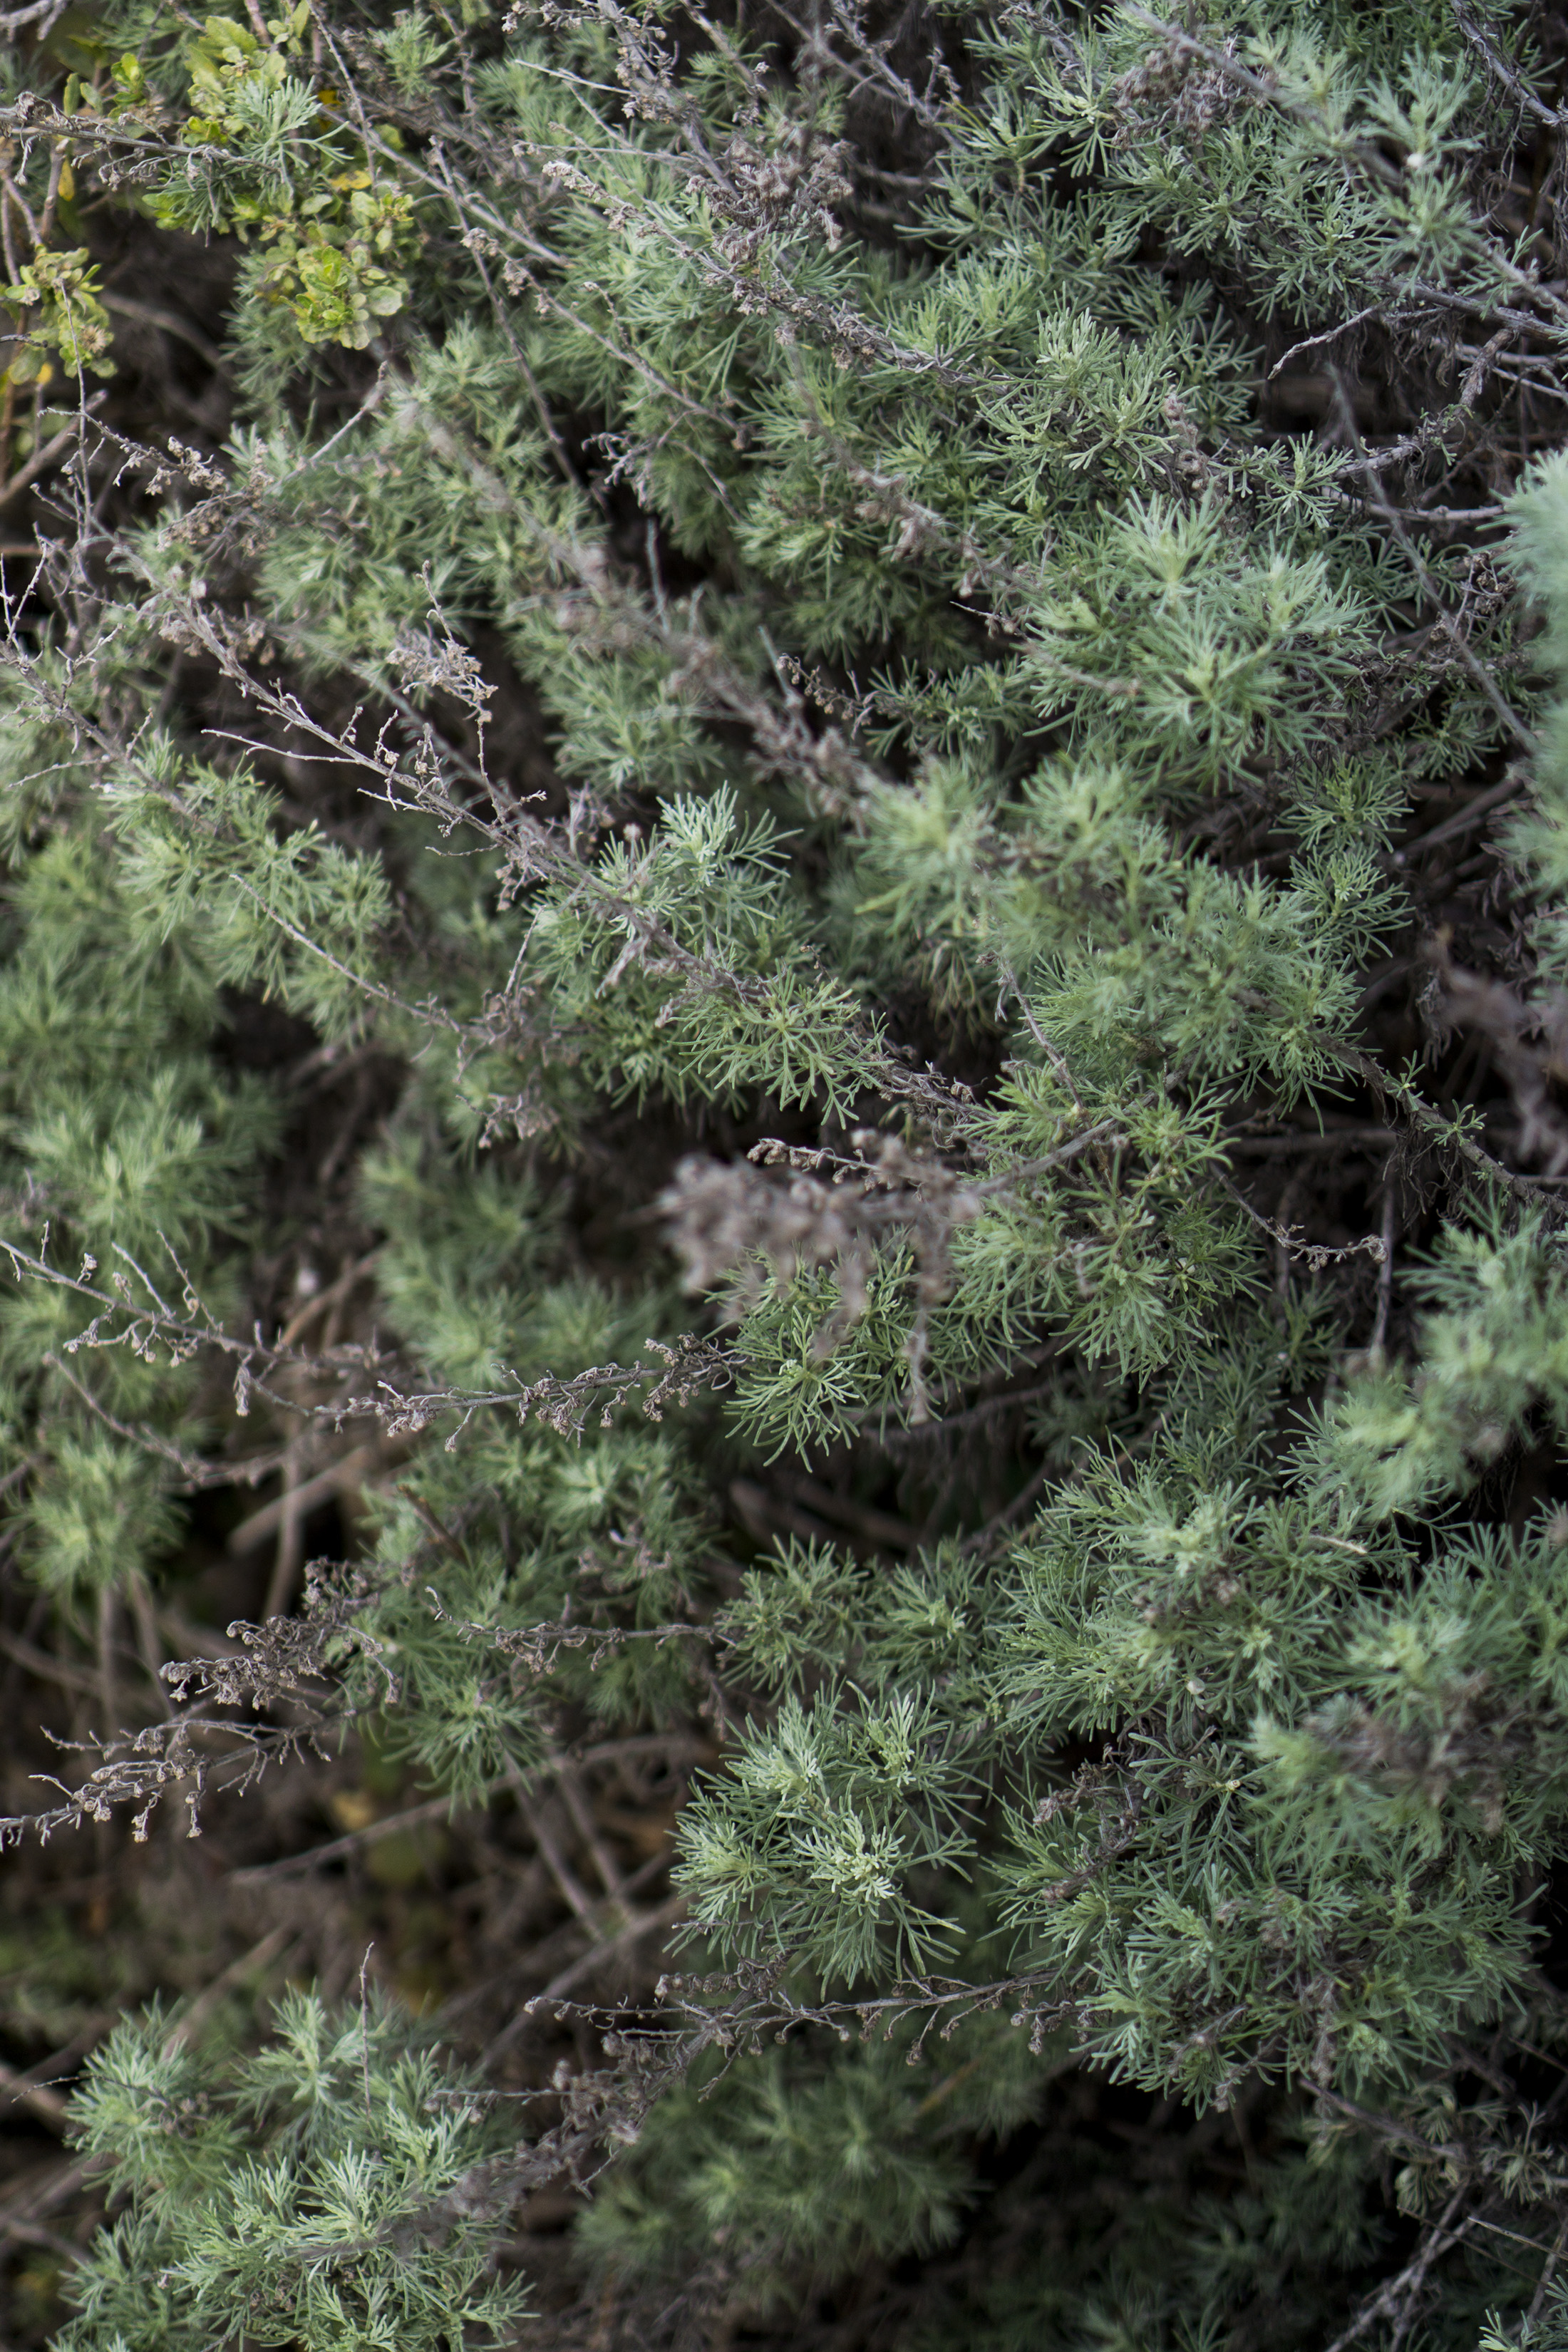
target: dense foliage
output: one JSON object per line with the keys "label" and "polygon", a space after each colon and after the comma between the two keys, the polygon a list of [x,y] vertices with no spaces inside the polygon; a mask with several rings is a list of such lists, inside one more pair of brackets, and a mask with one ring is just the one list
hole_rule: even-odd
{"label": "dense foliage", "polygon": [[[0,2227],[58,2264],[31,2304],[68,2352],[569,2344],[1180,2347],[1568,2347],[1563,1896],[1568,1876],[1568,20],[1535,2],[1258,0],[1159,16],[1131,0],[875,8],[356,0],[202,21],[172,0],[16,10],[0,129],[6,540],[0,991],[0,1467],[10,1689],[72,1694],[45,1801],[22,1739],[1,1824],[41,1921],[71,1910],[61,1849],[92,1844],[101,1884],[348,1756],[333,1862],[399,1797],[382,1884],[441,1889],[441,1823],[510,1806],[483,1898],[512,1927],[548,1884],[586,1942],[531,2012],[505,1980],[432,1993],[275,1932],[173,2009],[135,1973],[68,2052],[71,2108],[24,2072],[34,2111],[79,2146],[72,2240],[14,2200]],[[582,2194],[568,2255],[539,2290],[528,2217],[562,2180]],[[43,2018],[58,1949],[38,1924],[0,1957]],[[595,1777],[658,1753],[675,1777],[626,1801]],[[216,1559],[260,1566],[226,1634]]]}

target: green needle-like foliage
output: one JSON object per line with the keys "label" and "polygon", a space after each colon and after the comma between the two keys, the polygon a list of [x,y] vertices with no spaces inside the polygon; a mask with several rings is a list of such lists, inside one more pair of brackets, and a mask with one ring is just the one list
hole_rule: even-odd
{"label": "green needle-like foliage", "polygon": [[[1127,2352],[1560,2352],[1568,2343],[1567,2016],[1552,1937],[1568,1875],[1568,518],[1561,15],[1501,0],[1250,0],[1159,17],[1130,0],[879,10],[301,3],[202,22],[157,0],[111,0],[30,25],[4,69],[1,491],[40,498],[38,560],[5,607],[0,856],[0,1487],[21,1627],[95,1646],[66,1687],[113,1697],[120,1612],[150,1654],[203,1494],[356,1461],[368,1502],[342,1562],[279,1558],[268,1622],[171,1672],[175,1704],[71,1748],[42,1830],[127,1815],[144,1840],[222,1785],[357,1736],[455,1805],[534,1788],[587,1743],[678,1733],[707,1759],[680,1812],[668,1903],[612,1933],[674,1973],[618,2022],[584,2011],[544,2124],[519,2117],[392,2007],[289,1991],[261,2049],[229,2055],[160,2008],[122,2022],[89,2062],[70,2125],[120,2200],[77,2268],[62,2352],[438,2352],[516,2340],[525,2298],[502,2258],[518,2199],[561,2172],[595,2189],[578,2230],[584,2345],[815,2344]],[[230,257],[233,299],[195,338],[226,423],[150,440],[115,407],[114,321],[141,312],[92,258],[110,219],[166,255],[199,236]],[[309,1107],[354,1079],[335,1134]]]}
{"label": "green needle-like foliage", "polygon": [[[120,2028],[94,2058],[77,2107],[77,2129],[87,2150],[111,2152],[128,2207],[91,2267],[80,2315],[62,2341],[173,2351],[243,2333],[256,2344],[426,2347],[505,2340],[521,2308],[520,2293],[489,2278],[488,2232],[455,2209],[438,2240],[427,2228],[431,2207],[479,2172],[495,2142],[426,2053],[410,2048],[406,2026],[378,2005],[333,2022],[315,1998],[300,1993],[281,2005],[273,2044],[220,2081],[155,2009]],[[419,2258],[410,2261],[411,2241],[424,2228]]]}

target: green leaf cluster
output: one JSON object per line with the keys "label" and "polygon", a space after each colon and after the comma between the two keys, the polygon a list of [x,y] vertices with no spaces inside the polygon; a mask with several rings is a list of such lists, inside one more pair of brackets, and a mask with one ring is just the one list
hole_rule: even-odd
{"label": "green leaf cluster", "polygon": [[[1346,360],[1325,360],[1319,436],[1277,424],[1264,357],[1336,351],[1370,319],[1418,386],[1410,464],[1461,463],[1489,380],[1415,371],[1459,318],[1550,375],[1563,305],[1493,215],[1511,157],[1504,12],[1258,0],[1164,26],[1130,4],[921,16],[925,94],[851,9],[798,46],[770,19],[673,20],[658,5],[291,14],[185,26],[120,0],[47,49],[75,188],[120,138],[142,160],[100,193],[153,227],[233,239],[237,289],[222,342],[240,410],[222,447],[159,455],[14,625],[0,688],[7,789],[0,834],[0,1490],[28,1604],[77,1634],[182,1597],[188,1497],[272,1444],[381,1427],[389,1443],[317,1654],[337,1716],[455,1801],[542,1770],[564,1742],[705,1724],[721,1746],[680,1815],[678,1938],[710,1973],[667,1997],[710,2019],[688,2081],[630,2126],[579,2236],[610,2296],[705,2295],[716,2343],[799,2315],[872,2261],[930,2281],[889,2341],[1167,2352],[1313,2345],[1556,2344],[1563,2170],[1549,2092],[1568,2025],[1542,1953],[1568,1846],[1568,1545],[1558,1492],[1568,1411],[1568,1281],[1554,1194],[1568,877],[1568,469],[1531,461],[1506,514],[1518,586],[1376,474]],[[81,2266],[68,2352],[276,2342],[323,2352],[507,2339],[521,2305],[496,2269],[507,2217],[465,2188],[508,2143],[490,2108],[387,2011],[297,1991],[262,2052],[209,2061],[160,2011],[121,2028],[90,2063],[75,2116],[127,2200]],[[1448,951],[1408,856],[1432,799],[1508,798],[1509,939],[1483,1003],[1502,1091],[1538,1080],[1516,1146],[1426,1099],[1428,1071],[1374,1046],[1384,983]],[[7,290],[42,435],[41,363],[105,367],[110,319],[66,196]],[[733,1340],[733,1393],[637,1412],[626,1368],[700,1334]],[[1303,1239],[1323,1132],[1355,1098],[1381,1156]],[[272,1343],[338,1273],[366,1285],[352,1342]],[[1106,2116],[1171,2151],[1135,2212],[1120,2194]],[[310,1087],[371,1071],[331,1144],[310,1134]],[[1300,1190],[1258,1186],[1259,1142]]]}

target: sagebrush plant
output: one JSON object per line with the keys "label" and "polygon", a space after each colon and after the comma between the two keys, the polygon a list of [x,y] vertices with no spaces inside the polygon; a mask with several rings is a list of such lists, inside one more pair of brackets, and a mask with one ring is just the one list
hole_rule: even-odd
{"label": "sagebrush plant", "polygon": [[[222,1657],[172,1664],[173,1715],[96,1724],[42,1829],[182,1803],[363,1726],[455,1805],[557,1769],[563,1741],[699,1723],[719,1749],[680,1816],[669,1979],[554,2087],[565,2119],[532,2133],[386,2008],[289,1994],[266,2048],[224,2062],[154,2010],[90,2058],[72,2126],[125,2202],[76,2273],[70,2352],[241,2342],[340,2348],[512,2340],[524,2295],[498,2273],[517,2198],[555,2171],[598,2183],[579,2231],[594,2343],[809,2339],[828,2294],[849,2340],[973,2346],[1568,2346],[1567,2026],[1552,1937],[1568,1857],[1568,717],[1564,19],[1544,5],[1272,0],[1161,16],[1129,0],[866,10],[347,4],[202,20],[160,0],[24,12],[0,132],[9,319],[0,475],[52,499],[6,600],[1,1477],[17,1572],[95,1651],[106,1709],[124,1612],[155,1674],[156,1609],[194,1494],[371,1460],[370,1518],[350,1562],[280,1560],[263,1622]],[[128,208],[153,231],[229,241],[235,289],[216,356],[239,404],[226,440],[121,431],[95,222]],[[320,1160],[313,1182],[351,1189],[374,1319],[316,1323],[311,1202],[280,1175],[297,1088],[373,1060],[395,1075],[385,1116]],[[1131,2205],[1110,2149],[1123,2111],[1170,2142]],[[249,1068],[233,1044],[260,1005],[288,1014],[299,1054]]]}
{"label": "sagebrush plant", "polygon": [[494,2336],[519,2313],[519,2292],[494,2282],[486,2231],[457,2213],[422,2261],[409,2262],[405,2244],[435,2203],[484,2159],[484,2118],[379,2002],[335,2023],[313,1997],[296,1993],[280,2006],[274,2042],[220,2083],[155,2008],[120,2027],[99,2053],[77,2116],[83,2147],[111,2151],[142,2189],[101,2250],[84,2285],[82,2315],[65,2340],[194,2347],[243,2328],[255,2341],[444,2347],[474,2328]]}

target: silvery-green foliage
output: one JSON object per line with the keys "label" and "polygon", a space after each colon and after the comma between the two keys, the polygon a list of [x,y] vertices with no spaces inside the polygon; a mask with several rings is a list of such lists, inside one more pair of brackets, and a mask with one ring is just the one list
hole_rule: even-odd
{"label": "silvery-green foliage", "polygon": [[[1559,398],[1563,301],[1497,209],[1550,88],[1510,11],[1262,0],[1166,25],[1127,0],[908,17],[905,52],[842,6],[808,39],[630,7],[293,12],[184,28],[136,2],[69,26],[71,110],[47,122],[81,181],[132,138],[139,178],[101,190],[164,226],[236,239],[236,307],[220,331],[243,413],[223,449],[130,454],[141,503],[122,529],[79,499],[80,567],[57,552],[5,674],[0,1171],[17,1275],[0,1305],[0,1453],[21,1572],[78,1625],[174,1575],[188,1495],[222,1478],[254,1398],[325,1443],[377,1416],[407,1454],[376,1487],[353,1578],[315,1588],[318,1667],[340,1712],[458,1800],[542,1768],[564,1724],[723,1731],[679,1826],[680,1939],[736,2009],[682,2089],[638,2121],[582,2233],[587,2261],[626,2290],[700,2280],[732,2332],[832,2278],[952,2243],[984,2202],[995,2146],[1030,2122],[1053,2235],[973,2291],[943,2274],[910,2345],[1250,2347],[1267,2310],[1289,2342],[1552,2343],[1563,2168],[1524,2064],[1560,2065],[1562,2002],[1538,1967],[1543,1887],[1568,1859],[1568,1554],[1559,1512],[1501,1507],[1497,1465],[1561,1450],[1568,1398],[1560,1176],[1568,482],[1560,456],[1531,462],[1509,512],[1522,591],[1412,503],[1523,372]],[[239,2342],[442,2347],[511,2326],[499,2210],[449,2201],[499,2134],[387,2012],[297,1995],[266,2049],[224,2071],[153,2016],[98,2053],[75,2113],[130,2199],[80,2269],[70,2352]],[[1365,1008],[1428,919],[1404,854],[1430,796],[1479,774],[1509,794],[1510,967],[1485,999],[1487,1043],[1521,1108],[1520,1168],[1368,1045]],[[362,1055],[398,1073],[377,1131],[323,1160],[372,1252],[375,1348],[247,1355],[263,1265],[302,1263],[301,1223],[270,1197],[293,1088]],[[1237,1139],[1334,1114],[1357,1086],[1386,1139],[1379,1210],[1418,1196],[1428,1252],[1357,1228],[1318,1243],[1257,1209]],[[742,1541],[744,1479],[880,1446],[925,1515]],[[1106,2230],[1116,2168],[1075,2124],[1067,2079],[1168,2105],[1170,2178]],[[1357,419],[1358,333],[1384,339],[1420,415],[1403,457]],[[1258,352],[1297,341],[1322,364],[1322,433],[1276,429]],[[308,1026],[295,1066],[237,1070],[230,1039],[262,1004]],[[997,1509],[965,1440],[1015,1391],[1012,1488]],[[688,1296],[656,1220],[702,1185],[711,1227],[687,1226]],[[191,675],[222,682],[224,726],[204,732],[183,700]],[[671,1381],[639,1415],[629,1370],[651,1349]],[[1239,2169],[1202,2170],[1230,2113]],[[1384,2216],[1421,2247],[1396,2278]],[[1443,1019],[1462,1000],[1434,938]]]}

